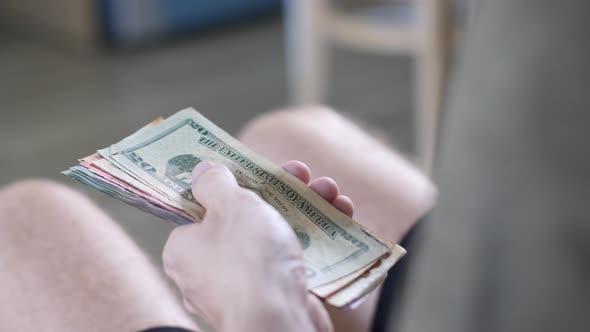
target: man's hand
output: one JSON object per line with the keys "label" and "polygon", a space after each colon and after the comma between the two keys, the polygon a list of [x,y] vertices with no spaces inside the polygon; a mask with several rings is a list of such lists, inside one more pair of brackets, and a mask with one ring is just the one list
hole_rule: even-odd
{"label": "man's hand", "polygon": [[[200,203],[206,207],[207,212],[202,224],[182,226],[175,229],[170,236],[163,253],[165,271],[179,287],[188,310],[202,317],[220,331],[332,331],[332,326],[327,313],[319,299],[307,292],[305,273],[301,248],[292,229],[278,212],[254,193],[239,186],[230,171],[222,165],[203,161],[193,171],[193,194]],[[352,202],[347,197],[339,195],[337,184],[329,178],[319,178],[311,183],[310,187],[343,212],[351,216],[353,211]],[[293,161],[285,164],[283,168],[308,184],[311,176],[308,168],[302,163]]]}

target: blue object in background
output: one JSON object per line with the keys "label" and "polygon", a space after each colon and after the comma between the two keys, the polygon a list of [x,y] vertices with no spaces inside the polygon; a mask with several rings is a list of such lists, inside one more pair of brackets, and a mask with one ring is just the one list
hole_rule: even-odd
{"label": "blue object in background", "polygon": [[101,21],[104,40],[110,45],[117,47],[130,47],[151,41],[186,35],[200,30],[247,20],[252,18],[280,13],[281,0],[131,0],[98,0],[101,13]]}

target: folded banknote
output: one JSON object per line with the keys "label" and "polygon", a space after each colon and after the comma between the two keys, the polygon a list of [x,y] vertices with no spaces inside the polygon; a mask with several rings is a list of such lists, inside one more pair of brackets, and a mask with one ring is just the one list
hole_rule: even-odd
{"label": "folded banknote", "polygon": [[388,271],[406,251],[398,245],[385,241],[335,208],[294,176],[255,153],[193,109],[189,108],[181,111],[166,119],[158,119],[121,141],[79,160],[79,164],[68,169],[63,173],[84,184],[161,218],[179,224],[200,223],[206,213],[205,208],[191,194],[191,172],[198,163],[205,160],[221,163],[229,168],[241,186],[254,191],[279,211],[294,230],[302,246],[309,290],[329,304],[339,307],[348,305],[363,297],[382,283]]}

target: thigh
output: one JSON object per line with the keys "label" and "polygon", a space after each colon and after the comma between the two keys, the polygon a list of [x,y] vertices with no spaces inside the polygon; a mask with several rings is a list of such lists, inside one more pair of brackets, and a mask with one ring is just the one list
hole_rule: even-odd
{"label": "thigh", "polygon": [[194,324],[178,302],[162,277],[145,256],[116,223],[80,194],[61,185],[47,181],[29,180],[12,185],[0,190],[0,267],[0,331],[134,331],[157,326],[170,325],[191,328],[195,328]]}

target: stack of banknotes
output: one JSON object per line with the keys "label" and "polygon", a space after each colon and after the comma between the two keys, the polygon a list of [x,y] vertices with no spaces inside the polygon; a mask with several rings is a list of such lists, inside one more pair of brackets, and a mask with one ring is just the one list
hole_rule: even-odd
{"label": "stack of banknotes", "polygon": [[80,160],[78,164],[63,173],[86,185],[168,221],[178,224],[200,223],[206,213],[205,208],[196,201],[191,192],[191,172],[198,163],[204,160],[222,163],[230,169],[241,186],[254,191],[280,212],[296,233],[303,249],[309,290],[326,302],[337,307],[351,305],[381,284],[392,266],[406,251],[399,245],[387,242],[342,213],[306,186],[303,182],[249,149],[190,107],[166,119],[158,119],[121,141]]}

